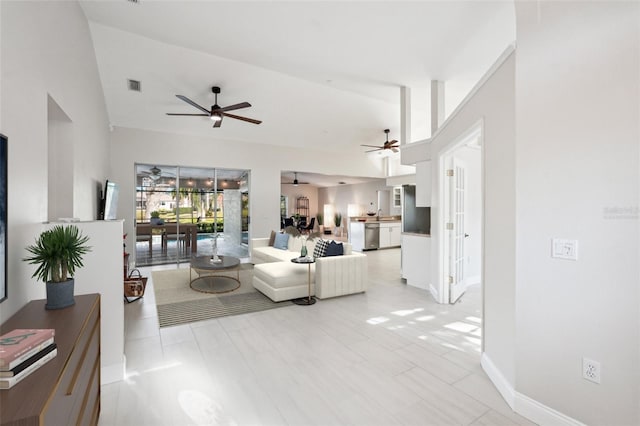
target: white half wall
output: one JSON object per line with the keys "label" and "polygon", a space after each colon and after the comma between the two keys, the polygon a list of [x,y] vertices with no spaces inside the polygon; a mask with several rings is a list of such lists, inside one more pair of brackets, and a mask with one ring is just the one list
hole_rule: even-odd
{"label": "white half wall", "polygon": [[[124,312],[123,289],[123,274],[122,221],[91,221],[73,223],[89,240],[87,244],[91,247],[91,251],[84,256],[83,261],[84,266],[76,270],[74,290],[75,295],[98,293],[101,295],[101,384],[123,380],[125,368],[124,357]],[[62,223],[49,223],[35,227],[32,240],[36,239],[40,233]],[[41,298],[46,298],[45,284],[31,279],[30,285],[38,288],[43,293]],[[30,265],[31,270],[35,271],[36,265]]]}

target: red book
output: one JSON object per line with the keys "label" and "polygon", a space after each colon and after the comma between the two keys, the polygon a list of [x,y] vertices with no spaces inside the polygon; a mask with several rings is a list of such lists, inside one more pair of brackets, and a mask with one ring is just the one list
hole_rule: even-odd
{"label": "red book", "polygon": [[32,352],[36,352],[42,349],[42,344],[46,341],[52,339],[55,333],[55,329],[15,329],[8,333],[0,336],[0,369],[5,370],[13,368],[11,366],[17,359],[31,356]]}

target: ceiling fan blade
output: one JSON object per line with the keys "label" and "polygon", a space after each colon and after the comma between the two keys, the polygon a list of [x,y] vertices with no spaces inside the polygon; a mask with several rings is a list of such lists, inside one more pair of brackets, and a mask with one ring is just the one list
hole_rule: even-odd
{"label": "ceiling fan blade", "polygon": [[210,114],[194,114],[176,113],[166,113],[166,115],[173,116],[210,116]]}
{"label": "ceiling fan blade", "polygon": [[193,106],[200,110],[208,115],[210,115],[210,111],[207,109],[199,105],[188,98],[182,95],[176,95],[176,97]]}
{"label": "ceiling fan blade", "polygon": [[396,140],[393,140],[389,141],[390,146],[391,145],[396,144],[399,142]]}
{"label": "ceiling fan blade", "polygon": [[222,112],[235,110],[243,108],[251,107],[251,104],[247,102],[243,102],[241,103],[240,103],[228,106],[222,108],[218,108],[217,111],[221,111]]}
{"label": "ceiling fan blade", "polygon": [[364,152],[367,153],[377,151],[383,150],[385,148],[379,148],[375,149],[366,151]]}
{"label": "ceiling fan blade", "polygon": [[235,115],[224,112],[222,112],[222,115],[232,118],[248,122],[255,124],[259,124],[263,122],[262,121],[249,118]]}
{"label": "ceiling fan blade", "polygon": [[220,117],[220,120],[218,120],[214,123],[213,128],[217,128],[221,127],[222,121],[222,117]]}
{"label": "ceiling fan blade", "polygon": [[369,147],[381,149],[383,148],[379,146],[369,145],[361,145],[360,146]]}

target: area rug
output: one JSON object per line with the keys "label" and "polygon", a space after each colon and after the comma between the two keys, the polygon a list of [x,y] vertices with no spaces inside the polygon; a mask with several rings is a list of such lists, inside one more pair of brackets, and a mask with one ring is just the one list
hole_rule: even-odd
{"label": "area rug", "polygon": [[[205,293],[193,290],[189,285],[189,268],[152,272],[153,285],[160,328],[226,316],[255,312],[292,305],[291,301],[275,302],[253,288],[252,284],[253,264],[242,264],[239,274],[241,286],[231,292],[219,294]],[[220,280],[220,286],[230,285],[224,280]],[[231,272],[227,275],[235,275],[235,272]],[[192,277],[196,276],[194,271]]]}

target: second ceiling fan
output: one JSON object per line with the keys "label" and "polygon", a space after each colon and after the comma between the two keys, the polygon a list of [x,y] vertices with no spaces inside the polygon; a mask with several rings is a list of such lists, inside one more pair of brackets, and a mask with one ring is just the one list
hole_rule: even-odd
{"label": "second ceiling fan", "polygon": [[262,121],[233,114],[227,112],[252,106],[249,102],[244,102],[224,107],[220,107],[217,103],[217,96],[221,91],[220,87],[213,86],[212,91],[215,95],[214,105],[211,106],[210,110],[203,107],[183,95],[176,95],[176,97],[196,108],[203,112],[198,114],[180,113],[166,113],[167,115],[174,116],[200,116],[209,117],[214,123],[213,127],[216,128],[221,126],[223,117],[228,117],[244,121],[255,124],[260,124]]}
{"label": "second ceiling fan", "polygon": [[309,184],[309,182],[302,182],[298,181],[297,174],[297,172],[294,172],[294,178],[293,182],[282,182],[282,184],[291,184],[295,186],[299,185],[300,184]]}

